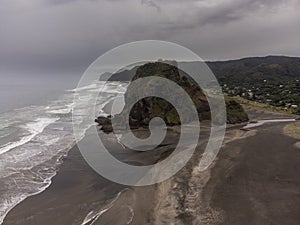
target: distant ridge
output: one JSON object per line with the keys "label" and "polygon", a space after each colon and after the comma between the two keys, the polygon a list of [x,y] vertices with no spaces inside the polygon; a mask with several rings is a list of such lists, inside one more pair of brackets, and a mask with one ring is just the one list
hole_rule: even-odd
{"label": "distant ridge", "polygon": [[[300,78],[300,57],[278,56],[267,56],[265,57],[250,57],[225,61],[208,61],[206,62],[215,75],[219,80],[226,79],[232,80],[237,83],[246,82],[260,82],[266,79],[270,81],[276,82],[293,78]],[[130,81],[133,77],[137,71],[138,67],[134,67],[133,69],[123,71],[113,74],[109,80],[112,81]],[[185,64],[192,64],[197,62],[179,62]]]}
{"label": "distant ridge", "polygon": [[300,59],[300,57],[293,56],[277,55],[269,55],[265,56],[253,56],[238,58],[234,59],[222,60],[206,60],[206,63],[215,63],[230,62],[241,61],[245,60],[262,59],[262,60],[267,59],[271,60],[276,59],[274,60],[278,59],[282,60],[283,59]]}
{"label": "distant ridge", "polygon": [[248,82],[261,82],[267,80],[270,82],[276,82],[285,81],[289,79],[300,78],[300,58],[295,57],[281,56],[267,56],[265,57],[255,57],[245,58],[234,60],[225,61],[207,62],[207,64],[211,69],[219,80],[228,80],[229,82],[238,84]]}

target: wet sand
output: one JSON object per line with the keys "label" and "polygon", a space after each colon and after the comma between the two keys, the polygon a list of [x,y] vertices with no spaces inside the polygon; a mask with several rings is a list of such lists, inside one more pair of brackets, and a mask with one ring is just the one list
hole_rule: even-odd
{"label": "wet sand", "polygon": [[[264,224],[293,225],[300,224],[300,149],[294,145],[300,140],[300,136],[293,136],[285,132],[287,127],[292,127],[291,130],[295,131],[295,127],[300,128],[300,122],[294,122],[292,123],[278,123],[266,124],[260,127],[253,129],[256,133],[254,136],[228,143],[219,154],[219,159],[213,169],[211,178],[204,190],[204,195],[209,196],[210,206],[221,216],[221,221],[207,224],[237,225],[244,224],[242,225]],[[252,109],[252,119],[263,119],[288,118],[288,116],[283,114],[274,114]]]}
{"label": "wet sand", "polygon": [[[299,224],[300,194],[300,150],[294,146],[300,140],[283,134],[283,128],[289,123],[274,123],[248,130],[241,130],[242,125],[228,128],[224,144],[214,164],[206,171],[200,172],[197,167],[207,140],[205,131],[194,155],[187,165],[175,176],[162,183],[145,187],[127,187],[110,182],[93,171],[86,163],[76,147],[71,150],[49,188],[41,194],[30,197],[14,208],[5,219],[4,225],[81,225],[86,218],[86,224],[121,225],[127,224],[136,225],[168,225],[172,224],[181,225],[220,224]],[[116,155],[129,161],[149,164],[159,159],[163,153],[167,153],[176,143],[176,132],[172,132],[166,142],[156,153],[137,157],[133,154],[119,156],[117,151],[122,151],[121,146],[109,136],[104,136],[111,149],[116,150]],[[289,118],[286,114],[269,113],[258,109],[248,108],[250,119],[254,121],[262,119]],[[90,217],[86,217],[90,212]]]}
{"label": "wet sand", "polygon": [[[37,195],[28,198],[15,207],[6,217],[3,224],[20,225],[55,225],[108,224],[118,225],[131,224],[145,224],[149,221],[150,209],[155,207],[153,205],[154,188],[150,186],[143,188],[132,188],[112,182],[102,177],[92,170],[83,158],[76,145],[70,151],[60,168],[57,174],[53,179],[50,187],[43,192]],[[111,135],[105,135],[105,138],[110,148],[117,152],[122,152],[123,149]],[[92,212],[95,214],[94,218],[87,223],[83,223],[88,214]],[[131,157],[131,161],[138,160]],[[130,159],[130,157],[125,158]]]}
{"label": "wet sand", "polygon": [[[12,210],[8,214],[4,221],[3,225],[55,225],[107,224],[117,225],[132,224],[152,224],[153,218],[153,209],[155,209],[157,185],[142,187],[129,187],[112,182],[102,177],[92,170],[83,158],[76,145],[70,151],[53,180],[51,185],[44,192],[28,198],[19,204]],[[106,146],[116,158],[123,160],[129,163],[142,165],[147,164],[152,164],[161,159],[164,154],[169,154],[170,150],[176,146],[178,133],[176,129],[173,131],[169,131],[162,145],[152,152],[148,152],[137,154],[131,151],[126,152],[113,135],[100,133],[102,139]],[[140,136],[144,136],[148,134],[146,130],[138,130],[137,132]],[[87,133],[87,143],[91,142]],[[91,218],[87,217],[89,213]]]}

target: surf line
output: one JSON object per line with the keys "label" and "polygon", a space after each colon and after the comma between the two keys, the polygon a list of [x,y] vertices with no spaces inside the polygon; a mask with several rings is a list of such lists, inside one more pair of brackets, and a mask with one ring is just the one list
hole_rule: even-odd
{"label": "surf line", "polygon": [[107,207],[99,211],[90,211],[83,221],[81,225],[88,225],[86,224],[92,225],[98,220],[101,215],[102,215],[114,206],[114,203],[118,200],[122,193],[126,192],[129,189],[127,188],[118,193],[116,197],[107,205]]}

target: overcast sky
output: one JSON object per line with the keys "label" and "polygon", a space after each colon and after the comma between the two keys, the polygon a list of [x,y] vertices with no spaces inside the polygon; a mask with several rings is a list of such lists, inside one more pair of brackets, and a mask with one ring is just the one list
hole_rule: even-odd
{"label": "overcast sky", "polygon": [[300,0],[295,0],[0,0],[0,62],[1,72],[14,71],[70,71],[85,68],[99,56],[110,49],[124,43],[147,39],[155,39],[175,42],[191,49],[204,59],[209,60],[218,60],[238,58],[249,56],[282,55],[300,56]]}

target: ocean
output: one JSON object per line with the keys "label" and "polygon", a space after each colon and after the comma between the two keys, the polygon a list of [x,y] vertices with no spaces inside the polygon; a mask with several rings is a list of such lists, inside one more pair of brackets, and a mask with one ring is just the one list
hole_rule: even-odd
{"label": "ocean", "polygon": [[[80,99],[77,103],[81,113],[75,117],[84,117],[91,107],[94,99],[91,99],[92,93],[104,87],[103,95],[97,100],[95,117],[100,113],[103,107],[110,101],[120,93],[124,93],[128,84],[116,82],[105,83],[100,81],[95,81],[95,83],[84,88],[76,89],[69,84],[60,82],[48,84],[33,84],[29,82],[28,84],[1,84],[0,87],[0,190],[0,225],[11,209],[26,198],[44,191],[51,183],[51,179],[55,176],[63,158],[67,155],[69,150],[75,145],[75,139],[73,135],[72,114],[73,101],[75,96],[75,92],[80,93]],[[82,137],[87,129],[95,124],[83,124]],[[85,121],[80,119],[76,121]]]}

